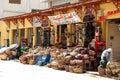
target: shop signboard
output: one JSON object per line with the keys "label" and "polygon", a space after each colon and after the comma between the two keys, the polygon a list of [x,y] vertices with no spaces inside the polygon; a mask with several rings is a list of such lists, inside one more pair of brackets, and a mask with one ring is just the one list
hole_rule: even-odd
{"label": "shop signboard", "polygon": [[57,24],[58,25],[63,24],[74,23],[81,22],[82,21],[78,15],[74,12],[70,12],[72,13],[62,14],[61,14],[53,16],[48,16],[48,17],[50,20],[52,24]]}
{"label": "shop signboard", "polygon": [[65,21],[64,14],[60,14],[58,15],[52,16],[48,16],[48,17],[50,20],[52,24],[58,24],[56,25],[65,24]]}
{"label": "shop signboard", "polygon": [[74,12],[70,12],[72,13],[64,14],[64,15],[66,23],[74,23],[81,22],[82,21],[78,15]]}
{"label": "shop signboard", "polygon": [[42,26],[41,25],[41,24],[38,18],[34,17],[33,20],[33,26],[38,27]]}

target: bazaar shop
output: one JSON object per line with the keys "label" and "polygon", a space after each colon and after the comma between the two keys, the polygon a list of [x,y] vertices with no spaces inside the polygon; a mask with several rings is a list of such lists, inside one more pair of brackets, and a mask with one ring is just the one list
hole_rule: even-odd
{"label": "bazaar shop", "polygon": [[[39,12],[32,13],[21,15],[22,17],[19,19],[25,19],[25,24],[20,24],[24,22],[19,22],[18,38],[18,42],[20,45],[20,38],[27,38],[30,45],[31,44],[33,46],[39,45],[46,46],[44,47],[51,45],[61,45],[62,47],[58,46],[61,48],[65,48],[66,49],[68,47],[78,46],[89,48],[87,47],[92,47],[94,48],[96,52],[96,56],[99,56],[98,55],[98,47],[101,46],[105,46],[105,42],[102,42],[101,44],[102,38],[101,36],[103,28],[101,30],[101,24],[99,24],[96,20],[96,14],[97,8],[95,7],[98,7],[100,3],[96,2],[98,1],[93,2],[89,1],[83,4],[85,5],[83,7],[82,3],[77,3],[62,7],[55,8],[41,11]],[[19,18],[13,17],[15,18],[11,19],[11,22],[17,21]],[[46,17],[48,17],[44,19],[42,16]],[[15,25],[12,26],[16,26],[15,29],[17,29],[17,26]],[[26,29],[23,31],[22,33],[22,29]],[[22,35],[23,32],[26,35]],[[13,43],[11,39],[11,44]],[[57,15],[56,12],[59,12]],[[91,4],[93,5],[95,6],[91,6]],[[98,45],[95,43],[100,44]],[[51,25],[48,24],[50,23]],[[61,9],[61,13],[60,11]],[[98,57],[94,57],[96,58]],[[42,15],[43,14],[45,15]],[[34,19],[35,18],[37,19]]]}
{"label": "bazaar shop", "polygon": [[[24,24],[20,25],[22,22],[17,27],[16,23],[13,22],[18,20],[18,18],[14,17],[13,20],[11,19],[10,29],[13,34],[10,34],[10,42],[11,44],[15,42],[16,42],[16,38],[17,40],[20,45],[21,41],[25,41],[26,40],[21,38],[26,38],[30,46],[37,46],[41,45],[46,48],[47,46],[54,45],[63,45],[61,46],[56,46],[59,48],[55,48],[53,49],[49,48],[45,49],[41,47],[38,47],[24,52],[22,53],[26,55],[21,55],[19,59],[20,59],[21,63],[28,64],[42,65],[46,65],[49,67],[60,70],[65,70],[70,72],[81,73],[87,70],[96,70],[99,64],[99,59],[103,50],[104,50],[106,45],[104,40],[105,40],[103,36],[107,37],[106,38],[107,43],[107,47],[112,47],[114,52],[117,51],[113,56],[116,58],[115,54],[118,54],[119,50],[119,46],[116,44],[119,44],[119,39],[120,39],[118,35],[116,37],[116,34],[120,34],[119,28],[119,19],[107,18],[108,22],[107,23],[106,31],[105,30],[104,32],[104,23],[101,24],[101,23],[96,20],[96,12],[95,7],[99,6],[98,2],[95,4],[95,2],[92,4],[92,2],[88,1],[87,3],[84,3],[84,8],[79,6],[83,6],[82,3],[78,3],[68,6],[52,9],[45,10],[47,14],[40,12],[26,14],[22,19],[25,19],[25,27]],[[69,11],[56,14],[50,14],[53,12],[61,10],[64,11],[64,10],[68,10],[71,8],[76,8],[74,9]],[[5,55],[2,55],[6,57],[0,57],[4,60],[5,60],[9,57],[10,59],[13,59],[14,55],[13,54],[9,54],[12,55],[12,58],[9,56],[5,56],[8,52],[5,52]],[[50,19],[40,19],[42,15],[40,14],[46,14],[44,15]],[[101,5],[101,9],[108,8],[110,8],[103,5]],[[114,29],[114,33],[109,31]],[[67,47],[71,47],[70,49],[66,49]],[[34,20],[33,19],[34,17],[38,17]],[[102,20],[105,20],[103,16]],[[104,34],[106,32],[107,33],[105,36]],[[82,11],[78,11],[81,9]],[[91,5],[95,6],[89,6]],[[44,9],[43,12],[45,12]],[[77,10],[75,9],[78,8]],[[108,10],[110,9],[105,9]],[[54,59],[52,60],[49,59]]]}
{"label": "bazaar shop", "polygon": [[[109,2],[108,0],[108,3],[102,4],[100,6],[101,11],[100,9],[100,15],[98,15],[98,20],[102,21],[102,27],[105,27],[103,31],[104,31],[106,43],[106,48],[112,48],[112,61],[109,62],[106,67],[102,68],[103,69],[98,68],[98,70],[101,75],[105,75],[106,74],[108,76],[119,76],[119,71],[118,69],[120,68],[119,65],[120,67],[119,61],[120,63],[120,58],[119,58],[120,56],[118,55],[120,51],[119,46],[120,48],[119,42],[120,44],[119,38],[120,40],[120,36],[117,35],[120,35],[119,25],[120,23],[120,3],[119,5],[120,1],[118,0],[112,0]],[[111,67],[112,66],[114,67]]]}
{"label": "bazaar shop", "polygon": [[41,19],[38,18],[42,18],[41,17],[37,18],[39,17],[34,17],[33,20],[33,26],[37,29],[35,30],[36,34],[35,37],[36,35],[36,44],[35,42],[36,46],[40,46],[45,47],[49,46],[51,43],[50,38],[51,40],[51,28],[49,27],[49,23],[47,19],[45,18],[48,16],[44,17],[46,16],[42,17],[43,18]]}
{"label": "bazaar shop", "polygon": [[55,28],[55,33],[56,31],[55,36],[56,36],[55,39],[55,43],[63,45],[64,47],[67,46],[72,46],[74,42],[73,38],[74,40],[73,36],[74,38],[73,24],[74,23],[81,22],[81,20],[76,13],[76,12],[73,11],[73,12],[68,13],[64,14],[60,14],[53,16],[48,16],[49,20],[50,18],[51,24],[56,25]]}
{"label": "bazaar shop", "polygon": [[[104,15],[102,17],[105,24],[106,22],[105,26],[106,24],[106,42],[107,40],[106,45],[107,48],[111,47],[113,50],[113,62],[115,60],[116,61],[120,61],[119,57],[120,57],[119,55],[118,55],[120,51],[119,46],[120,48],[120,45],[117,45],[120,43],[119,38],[120,40],[119,34],[120,36],[120,26],[119,28],[120,20],[120,15],[119,17],[120,13],[119,5],[116,4],[119,4],[119,1],[113,1],[113,4],[112,2],[104,4],[101,4],[101,9],[105,10],[104,11]],[[109,4],[111,7],[108,7]]]}

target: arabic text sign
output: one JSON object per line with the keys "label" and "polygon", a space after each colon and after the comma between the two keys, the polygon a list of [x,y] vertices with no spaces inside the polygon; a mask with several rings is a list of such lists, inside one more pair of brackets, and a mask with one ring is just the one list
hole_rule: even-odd
{"label": "arabic text sign", "polygon": [[81,22],[81,20],[75,12],[72,12],[67,14],[63,14],[52,16],[48,16],[48,17],[53,24],[59,24],[57,25],[61,24],[74,23]]}

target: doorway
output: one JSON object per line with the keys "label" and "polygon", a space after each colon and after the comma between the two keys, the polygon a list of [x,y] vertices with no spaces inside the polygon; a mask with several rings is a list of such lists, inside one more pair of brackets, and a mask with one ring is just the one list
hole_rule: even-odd
{"label": "doorway", "polygon": [[25,29],[20,29],[20,35],[21,39],[25,37]]}
{"label": "doorway", "polygon": [[67,30],[67,24],[63,24],[65,25],[61,25],[57,26],[57,43],[61,44],[65,46],[67,45],[67,36],[66,38],[67,34],[66,36]]}
{"label": "doorway", "polygon": [[[33,44],[33,28],[28,28],[28,44],[31,48]],[[24,35],[23,34],[23,36],[24,36]]]}
{"label": "doorway", "polygon": [[107,37],[108,41],[107,39],[108,43],[107,44],[108,49],[109,47],[112,48],[113,52],[113,60],[118,61],[120,61],[120,54],[119,56],[120,52],[120,29],[119,31],[118,26],[120,23],[120,19],[114,19],[116,20],[112,20],[108,21],[108,26]]}
{"label": "doorway", "polygon": [[13,44],[17,43],[18,35],[18,34],[17,30],[13,30]]}
{"label": "doorway", "polygon": [[44,28],[43,37],[44,35],[43,39],[44,37],[43,41],[44,39],[43,43],[43,46],[46,47],[50,46],[50,29],[48,28]]}
{"label": "doorway", "polygon": [[37,37],[36,38],[37,42],[36,46],[42,46],[43,40],[43,31],[41,27],[37,27]]}

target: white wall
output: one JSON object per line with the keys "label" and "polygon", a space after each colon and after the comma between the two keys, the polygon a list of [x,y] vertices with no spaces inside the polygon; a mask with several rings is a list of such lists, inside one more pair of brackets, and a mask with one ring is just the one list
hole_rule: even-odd
{"label": "white wall", "polygon": [[42,10],[45,9],[50,8],[50,6],[49,2],[52,1],[52,5],[55,6],[55,5],[59,5],[67,3],[70,3],[68,2],[73,3],[80,1],[78,0],[21,0],[21,4],[11,4],[10,5],[9,0],[0,0],[0,17],[5,17],[19,15],[25,13],[27,13],[31,12],[31,9],[38,9]]}
{"label": "white wall", "polygon": [[48,2],[44,2],[40,0],[35,0],[37,1],[33,0],[30,0],[31,4],[31,9],[40,9],[41,10],[49,8],[49,6]]}
{"label": "white wall", "polygon": [[30,0],[21,0],[21,4],[13,4],[9,3],[9,0],[4,0],[4,11],[9,11],[14,12],[12,11],[17,12],[31,12],[27,9],[28,7],[27,6],[31,7],[28,5],[30,4]]}
{"label": "white wall", "polygon": [[5,0],[0,0],[0,18],[4,17],[3,16],[3,1]]}
{"label": "white wall", "polygon": [[20,15],[25,13],[22,12],[15,12],[5,11],[3,14],[4,17],[15,16]]}
{"label": "white wall", "polygon": [[4,8],[3,15],[4,17],[11,16],[19,15],[20,14],[27,13],[31,12],[30,1],[31,0],[21,0],[21,4],[13,4],[9,3],[9,0],[4,0],[4,4],[3,8],[4,6],[3,10]]}
{"label": "white wall", "polygon": [[[52,0],[52,6],[60,5],[63,4],[71,2],[69,3],[75,3],[80,1],[78,0]],[[48,0],[48,1],[49,1],[50,0]]]}
{"label": "white wall", "polygon": [[[49,8],[49,6],[48,2],[41,2],[41,0],[35,0],[37,1],[33,0],[21,0],[21,4],[11,4],[10,5],[9,0],[3,0],[4,1],[3,4],[4,4],[3,8],[4,12],[3,10],[3,16],[5,17],[19,15],[24,13],[28,13],[31,12],[32,9],[40,9],[40,10]],[[0,4],[1,2],[2,0],[0,0]],[[0,10],[2,13],[1,9]],[[2,14],[1,12],[0,14]]]}

